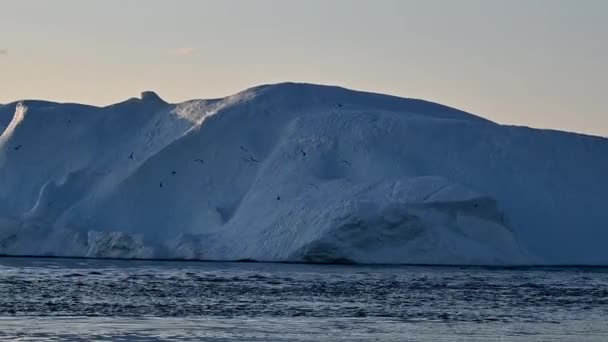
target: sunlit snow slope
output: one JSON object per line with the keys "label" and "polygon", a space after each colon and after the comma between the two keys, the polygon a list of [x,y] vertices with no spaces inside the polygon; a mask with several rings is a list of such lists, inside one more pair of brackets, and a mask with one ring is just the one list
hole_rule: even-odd
{"label": "sunlit snow slope", "polygon": [[253,88],[223,99],[168,104],[152,92],[108,107],[28,101],[0,106],[0,250],[0,254],[140,258],[322,262],[466,264],[608,264],[608,139],[575,134],[500,125],[455,109],[428,102],[307,84],[281,84]]}

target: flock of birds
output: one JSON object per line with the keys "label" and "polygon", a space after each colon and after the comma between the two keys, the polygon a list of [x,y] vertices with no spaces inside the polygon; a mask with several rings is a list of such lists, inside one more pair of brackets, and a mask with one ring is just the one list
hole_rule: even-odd
{"label": "flock of birds", "polygon": [[[240,149],[240,150],[248,154],[248,156],[246,157],[242,157],[243,162],[254,163],[260,163],[260,161],[253,157],[250,153],[248,149],[242,145],[241,144]],[[205,163],[204,159],[200,158],[198,158],[193,160],[193,161],[201,164],[202,165],[206,164]],[[134,152],[130,152],[132,153],[128,156],[130,160],[134,160]],[[174,170],[170,172],[172,176],[177,175],[177,171]],[[301,153],[304,158],[306,154],[305,150],[301,150]],[[159,187],[162,188],[164,184],[162,180],[159,183]],[[281,200],[281,199],[280,195],[276,195],[276,200]],[[319,187],[316,185],[311,183],[310,185],[313,186],[318,189]]]}
{"label": "flock of birds", "polygon": [[[241,145],[239,149],[249,155],[242,157],[243,162],[254,163],[260,163],[260,160],[253,157],[253,156],[245,146]],[[198,158],[193,160],[193,161],[204,165],[205,163],[204,159]],[[342,160],[338,162],[350,167],[351,163],[346,160]],[[13,150],[16,151],[20,150],[24,145],[20,144],[13,147]],[[318,185],[309,182],[308,186],[309,185],[317,189],[319,189]],[[307,153],[302,149],[300,151],[302,157],[306,157]],[[134,160],[134,152],[131,152],[128,158],[131,160]],[[338,103],[336,106],[339,108],[343,108],[344,104]],[[159,181],[159,187],[161,188],[164,186],[163,181]],[[178,173],[174,170],[170,172],[172,176],[176,175]],[[280,195],[276,195],[276,200],[281,200]],[[67,123],[71,123],[73,121],[68,119]]]}
{"label": "flock of birds", "polygon": [[[249,163],[260,163],[260,160],[253,157],[253,156],[245,146],[241,145],[239,149],[247,154],[247,156],[242,157],[242,161]],[[348,167],[352,166],[348,160],[342,160],[337,163],[343,164]],[[204,159],[198,158],[193,160],[193,161],[204,165],[205,163]],[[301,156],[306,158],[307,153],[302,149],[300,149]],[[313,183],[309,183],[308,185],[318,190],[319,186]],[[339,108],[343,108],[345,106],[339,102],[336,106]],[[130,153],[129,159],[133,160],[134,153]],[[163,181],[159,181],[159,187],[162,188],[163,186]],[[277,201],[281,200],[281,196],[277,194],[276,199]],[[177,171],[172,171],[170,175],[176,175]]]}

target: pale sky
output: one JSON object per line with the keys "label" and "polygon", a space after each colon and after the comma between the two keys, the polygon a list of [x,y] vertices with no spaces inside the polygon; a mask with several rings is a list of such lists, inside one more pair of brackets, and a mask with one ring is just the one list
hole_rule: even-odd
{"label": "pale sky", "polygon": [[105,105],[138,95],[143,90],[153,90],[169,101],[225,96],[255,85],[288,81],[319,83],[429,100],[466,110],[498,122],[574,131],[608,136],[608,1],[602,0],[300,0],[183,0],[179,1],[129,0],[0,0],[0,103],[31,98]]}

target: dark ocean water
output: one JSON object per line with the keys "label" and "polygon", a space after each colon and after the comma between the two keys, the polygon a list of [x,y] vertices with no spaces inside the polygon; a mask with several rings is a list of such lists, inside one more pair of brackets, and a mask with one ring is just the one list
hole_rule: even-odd
{"label": "dark ocean water", "polygon": [[145,341],[149,340],[268,341],[608,341],[608,268],[549,268],[503,269],[444,267],[310,265],[245,263],[158,262],[68,259],[0,258],[0,340],[114,340]]}

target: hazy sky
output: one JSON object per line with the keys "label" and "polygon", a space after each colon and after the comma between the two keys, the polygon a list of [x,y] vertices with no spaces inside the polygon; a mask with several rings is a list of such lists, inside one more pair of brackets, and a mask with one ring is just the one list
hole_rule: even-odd
{"label": "hazy sky", "polygon": [[608,135],[608,0],[422,0],[418,1],[396,0],[218,0],[214,1],[56,0],[50,1],[0,0],[0,104],[24,98],[36,98],[107,105],[137,95],[144,89],[153,89],[168,101],[225,96],[257,84],[293,81],[320,83],[431,100],[463,109],[502,123],[511,123]]}

